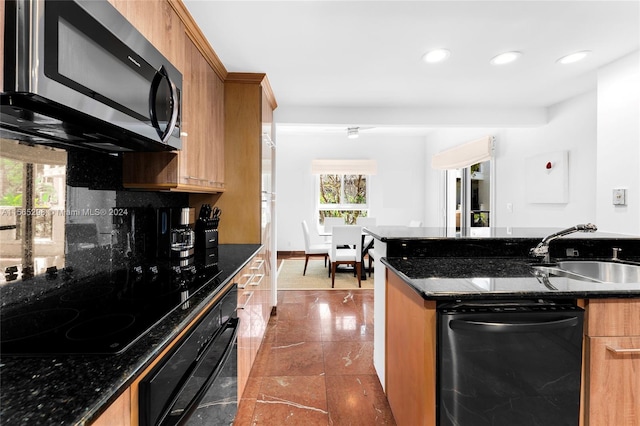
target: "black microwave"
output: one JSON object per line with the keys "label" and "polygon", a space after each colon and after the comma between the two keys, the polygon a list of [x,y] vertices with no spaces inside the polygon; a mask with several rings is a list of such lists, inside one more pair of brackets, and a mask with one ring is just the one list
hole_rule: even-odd
{"label": "black microwave", "polygon": [[5,22],[4,85],[1,97],[1,136],[68,149],[79,148],[110,152],[143,151],[167,151],[181,149],[180,122],[182,74],[106,0],[5,0]]}

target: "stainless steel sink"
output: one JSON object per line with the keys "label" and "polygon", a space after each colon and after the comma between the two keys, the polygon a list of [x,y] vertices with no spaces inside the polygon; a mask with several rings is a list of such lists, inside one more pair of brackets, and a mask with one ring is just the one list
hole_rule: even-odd
{"label": "stainless steel sink", "polygon": [[566,271],[596,280],[601,282],[614,283],[640,283],[640,265],[624,264],[626,263],[603,261],[563,261],[557,263],[557,267],[562,270]]}
{"label": "stainless steel sink", "polygon": [[550,276],[558,276],[587,281],[605,283],[640,283],[640,265],[608,261],[574,260],[576,261],[562,261],[552,265],[546,265],[534,266],[534,269]]}

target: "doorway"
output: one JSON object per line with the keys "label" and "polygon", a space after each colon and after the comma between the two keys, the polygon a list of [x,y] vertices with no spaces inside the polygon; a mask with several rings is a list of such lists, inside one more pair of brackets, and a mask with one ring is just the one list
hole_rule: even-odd
{"label": "doorway", "polygon": [[459,169],[447,170],[445,182],[446,186],[446,218],[447,236],[489,236],[495,221],[493,208],[494,204],[494,174],[493,159],[478,163]]}

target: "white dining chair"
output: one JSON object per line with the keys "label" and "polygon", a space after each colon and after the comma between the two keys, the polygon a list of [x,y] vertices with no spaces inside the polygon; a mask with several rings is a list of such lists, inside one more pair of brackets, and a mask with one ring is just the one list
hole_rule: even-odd
{"label": "white dining chair", "polygon": [[327,260],[331,246],[330,243],[324,243],[312,241],[312,236],[310,233],[308,225],[304,219],[302,225],[305,243],[305,263],[303,272],[303,276],[305,275],[308,263],[310,257],[323,257],[325,261],[325,268],[327,265]]}
{"label": "white dining chair", "polygon": [[332,235],[332,230],[334,226],[338,226],[345,225],[345,219],[342,217],[325,217],[324,220],[324,234],[328,235]]}
{"label": "white dining chair", "polygon": [[356,225],[358,225],[364,227],[371,227],[376,226],[376,218],[374,217],[357,217],[356,221]]}
{"label": "white dining chair", "polygon": [[[341,225],[333,227],[332,234],[331,250],[329,254],[330,268],[330,273],[332,280],[332,289],[335,284],[335,277],[337,265],[342,264],[346,264],[353,265],[358,279],[358,286],[361,287],[362,250],[362,227],[355,225]],[[348,246],[350,248],[339,248]]]}

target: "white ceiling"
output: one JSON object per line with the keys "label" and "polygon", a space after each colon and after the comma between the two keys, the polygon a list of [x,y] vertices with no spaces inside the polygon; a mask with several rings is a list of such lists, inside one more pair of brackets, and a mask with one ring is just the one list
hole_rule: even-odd
{"label": "white ceiling", "polygon": [[[545,107],[595,88],[596,69],[639,48],[640,44],[640,1],[543,1],[330,1],[235,1],[183,0],[228,71],[267,73],[280,107],[371,108],[461,108],[518,108]],[[420,57],[429,49],[445,47],[451,51],[450,59],[440,64],[425,64]],[[524,53],[516,63],[499,67],[488,64],[495,54],[510,50]],[[561,65],[555,62],[560,56],[579,50],[590,50],[594,53],[585,60],[571,65]]]}

